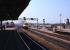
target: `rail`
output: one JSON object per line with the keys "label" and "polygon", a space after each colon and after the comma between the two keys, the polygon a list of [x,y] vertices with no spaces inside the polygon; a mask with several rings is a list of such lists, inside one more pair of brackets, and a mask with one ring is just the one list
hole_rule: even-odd
{"label": "rail", "polygon": [[[36,34],[37,35],[41,36],[42,37],[48,41],[55,44],[56,45],[57,45],[68,50],[70,50],[70,47],[69,49],[70,45],[70,41],[67,41],[56,37],[52,36],[49,34],[50,35],[46,34],[45,34],[42,32],[34,30],[28,30]],[[51,39],[51,40],[50,41],[50,39]]]}
{"label": "rail", "polygon": [[24,40],[27,46],[28,46],[29,50],[48,50],[48,49],[41,45],[36,42],[27,35],[26,34],[25,32],[18,32],[18,33],[20,37],[23,41],[24,43]]}

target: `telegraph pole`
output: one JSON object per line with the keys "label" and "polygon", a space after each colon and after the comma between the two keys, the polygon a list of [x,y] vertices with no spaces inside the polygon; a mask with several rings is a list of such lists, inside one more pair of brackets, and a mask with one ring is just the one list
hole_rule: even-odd
{"label": "telegraph pole", "polygon": [[61,18],[62,14],[60,13],[59,17],[60,15],[60,32],[61,30]]}

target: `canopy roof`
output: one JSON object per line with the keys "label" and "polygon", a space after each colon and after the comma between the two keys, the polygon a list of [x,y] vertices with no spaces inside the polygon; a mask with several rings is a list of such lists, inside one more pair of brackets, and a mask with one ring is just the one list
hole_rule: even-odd
{"label": "canopy roof", "polygon": [[31,0],[0,0],[0,20],[17,20],[19,16],[22,12],[28,5],[30,1]]}

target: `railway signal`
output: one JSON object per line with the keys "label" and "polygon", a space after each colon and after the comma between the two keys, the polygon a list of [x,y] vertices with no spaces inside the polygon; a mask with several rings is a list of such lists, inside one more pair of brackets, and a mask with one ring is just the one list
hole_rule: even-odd
{"label": "railway signal", "polygon": [[26,17],[23,17],[24,20],[26,20]]}

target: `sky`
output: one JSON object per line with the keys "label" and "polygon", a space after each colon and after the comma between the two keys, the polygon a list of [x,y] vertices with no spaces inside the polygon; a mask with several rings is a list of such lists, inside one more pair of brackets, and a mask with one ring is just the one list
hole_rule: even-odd
{"label": "sky", "polygon": [[61,17],[61,22],[64,22],[64,18],[69,18],[70,20],[70,0],[31,0],[27,8],[23,11],[19,17],[20,18],[26,17],[27,18],[38,18],[39,19],[39,23],[43,23],[43,19],[45,19],[45,23],[60,23],[60,14],[62,14]]}

